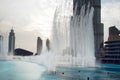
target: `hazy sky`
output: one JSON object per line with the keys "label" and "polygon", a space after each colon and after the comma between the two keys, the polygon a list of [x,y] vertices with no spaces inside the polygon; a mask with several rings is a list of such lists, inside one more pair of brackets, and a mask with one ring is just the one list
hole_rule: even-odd
{"label": "hazy sky", "polygon": [[115,25],[119,30],[120,28],[120,14],[119,16],[120,12],[120,0],[102,0],[102,8],[100,9],[102,9],[101,13],[103,13],[101,15],[102,23],[104,23],[104,33],[105,31],[104,36],[105,40],[107,40],[108,36],[108,27],[113,26]]}
{"label": "hazy sky", "polygon": [[[45,41],[45,39],[50,37],[50,35],[52,24],[53,17],[56,6],[59,2],[57,2],[62,0],[0,0],[0,33],[1,33],[7,36],[5,37],[7,38],[11,28],[13,27],[15,31],[16,35],[16,48],[19,47],[21,47],[25,49],[29,50],[33,52],[36,52],[36,44],[37,36],[39,36],[43,38]],[[108,27],[111,26],[116,25],[120,30],[120,0],[102,0],[102,23],[104,23],[105,40],[107,40],[108,31]],[[9,41],[6,41],[6,48],[8,44],[7,42]]]}

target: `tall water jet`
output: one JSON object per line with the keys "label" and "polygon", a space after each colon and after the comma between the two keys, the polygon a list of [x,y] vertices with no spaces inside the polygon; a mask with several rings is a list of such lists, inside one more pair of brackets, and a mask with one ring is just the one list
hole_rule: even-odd
{"label": "tall water jet", "polygon": [[55,12],[53,24],[53,29],[52,40],[51,45],[52,55],[54,55],[54,65],[57,66],[59,65],[76,66],[74,67],[79,66],[88,67],[95,66],[94,45],[94,40],[93,23],[93,18],[94,8],[90,6],[90,3],[88,4],[83,5],[81,9],[80,10],[80,15],[73,14],[72,17],[70,13],[74,13],[73,12],[72,8],[73,9],[72,5],[68,2],[65,2],[63,5],[58,7]]}
{"label": "tall water jet", "polygon": [[72,8],[71,4],[65,1],[65,2],[61,4],[63,5],[58,6],[56,9],[54,16],[53,27],[51,45],[51,52],[54,56],[54,61],[55,61],[53,65],[58,66],[58,65],[67,64],[66,62],[68,62],[68,59],[69,57],[64,58],[66,57],[64,56],[68,56],[67,49],[69,49],[70,45],[70,33],[69,35],[70,31],[70,23],[69,23],[71,19],[70,18],[72,12]]}
{"label": "tall water jet", "polygon": [[[94,45],[94,38],[93,23],[94,8],[90,6],[90,3],[86,4],[84,4],[81,9],[80,11],[80,15],[77,15],[77,13],[73,14],[73,16],[71,20],[70,31],[70,35],[71,39],[70,37],[71,43],[70,41],[71,46],[71,50],[74,52],[71,53],[75,59],[73,61],[73,65],[86,67],[95,66],[95,57],[94,52],[95,54]],[[75,8],[75,12],[78,12],[76,11],[77,9],[76,10]],[[77,4],[76,7],[77,8]]]}

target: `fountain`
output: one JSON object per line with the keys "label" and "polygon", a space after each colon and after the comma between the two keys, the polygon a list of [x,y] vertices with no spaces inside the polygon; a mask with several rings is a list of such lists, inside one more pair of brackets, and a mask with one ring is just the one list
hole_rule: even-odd
{"label": "fountain", "polygon": [[[61,5],[57,7],[54,16],[53,24],[52,39],[50,40],[51,42],[51,50],[48,52],[44,52],[44,53],[42,57],[42,54],[40,58],[43,57],[44,56],[45,60],[47,55],[48,58],[49,57],[50,60],[44,63],[48,66],[48,64],[53,67],[60,66],[84,67],[88,67],[95,66],[94,46],[94,42],[93,27],[93,14],[94,10],[93,7],[91,7],[89,3],[86,7],[86,5],[83,5],[80,11],[80,15],[73,14],[73,3],[70,2],[72,1],[65,0]],[[2,51],[2,44],[0,46]],[[1,39],[1,43],[3,43],[3,42]],[[44,60],[39,59],[42,61]],[[52,62],[53,60],[54,62],[54,63]],[[2,39],[2,37],[0,38]]]}
{"label": "fountain", "polygon": [[13,58],[9,56],[8,57],[7,47],[6,43],[7,45],[7,37],[5,33],[1,33],[0,38],[0,60],[11,60]]}
{"label": "fountain", "polygon": [[[96,67],[95,60],[94,49],[93,20],[93,15],[94,9],[95,8],[91,7],[90,3],[83,5],[80,11],[80,15],[76,15],[76,13],[73,13],[73,6],[71,2],[64,0],[64,4],[63,2],[62,5],[58,6],[56,10],[54,15],[53,28],[51,42],[47,41],[47,46],[48,50],[42,52],[42,54],[38,56],[23,57],[21,56],[15,57],[17,56],[10,56],[8,57],[4,60],[0,60],[1,71],[0,72],[0,80],[10,79],[13,80],[19,79],[22,80],[70,80],[119,80],[120,78],[120,65],[108,64],[100,64],[101,67],[97,66]],[[3,42],[3,36],[0,36],[0,54],[4,52],[2,48],[5,42]]]}
{"label": "fountain", "polygon": [[57,62],[53,63],[57,66],[59,65],[68,66],[68,65],[73,67],[91,67],[95,66],[94,45],[94,40],[93,23],[93,16],[94,8],[90,6],[90,2],[86,7],[86,4],[82,6],[81,10],[80,11],[80,15],[73,14],[72,17],[70,13],[72,13],[72,7],[70,3],[65,2],[64,5],[57,8],[54,17],[53,28],[52,41],[51,39],[52,55],[56,56],[55,57],[55,61]]}

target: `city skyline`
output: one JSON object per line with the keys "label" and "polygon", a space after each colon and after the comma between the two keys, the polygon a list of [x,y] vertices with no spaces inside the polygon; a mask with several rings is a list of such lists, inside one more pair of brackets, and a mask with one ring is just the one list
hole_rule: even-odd
{"label": "city skyline", "polygon": [[[23,48],[31,51],[36,52],[36,37],[39,36],[44,40],[48,38],[50,38],[52,23],[53,16],[55,7],[56,6],[56,2],[53,1],[55,0],[40,0],[42,1],[34,0],[30,0],[22,1],[24,0],[18,1],[20,0],[16,1],[14,0],[10,2],[7,0],[1,0],[0,3],[0,13],[1,11],[0,18],[0,32],[4,33],[6,39],[8,37],[8,33],[12,26],[13,26],[16,33],[17,39],[16,38],[17,44],[16,42],[16,47],[23,47]],[[108,36],[108,27],[115,25],[116,25],[117,28],[120,29],[120,26],[119,21],[120,23],[119,17],[119,13],[120,1],[118,0],[102,0],[102,23],[104,23],[105,35],[105,40],[107,40]],[[30,47],[28,44],[30,44],[31,43],[32,46]],[[8,41],[6,41],[6,44],[8,44]],[[48,6],[48,3],[52,3],[50,4]],[[31,42],[29,43],[28,40],[29,40]],[[49,13],[48,11],[49,9]],[[109,9],[110,8],[112,9]]]}

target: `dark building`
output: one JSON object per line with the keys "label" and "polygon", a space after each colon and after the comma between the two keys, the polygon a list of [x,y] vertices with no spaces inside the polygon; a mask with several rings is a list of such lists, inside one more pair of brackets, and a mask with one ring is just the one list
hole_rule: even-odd
{"label": "dark building", "polygon": [[102,56],[102,62],[105,63],[119,64],[120,64],[120,37],[119,33],[120,35],[120,30],[119,30],[114,26],[112,27],[110,27],[109,30],[109,36],[108,41],[105,42],[105,46],[104,51],[105,51]]}
{"label": "dark building", "polygon": [[15,47],[15,34],[13,29],[11,29],[11,32],[9,34],[9,43],[8,47],[9,47],[8,51],[9,55],[13,55]]}
{"label": "dark building", "polygon": [[0,35],[0,55],[3,54],[3,37],[4,36]]}
{"label": "dark building", "polygon": [[40,55],[42,50],[42,40],[39,36],[37,39],[37,51],[36,55]]}
{"label": "dark building", "polygon": [[32,56],[33,54],[34,53],[27,50],[19,48],[17,49],[15,49],[14,54],[16,56]]}
{"label": "dark building", "polygon": [[48,38],[46,41],[46,45],[48,52],[50,49],[50,40]]}
{"label": "dark building", "polygon": [[120,35],[119,37],[120,31],[120,30],[119,30],[114,26],[113,26],[109,28],[109,36],[108,41],[120,40]]}
{"label": "dark building", "polygon": [[73,0],[73,14],[76,15],[80,15],[80,11],[82,6],[85,5],[86,5],[86,9],[87,7],[87,6],[90,2],[90,7],[91,5],[94,9],[93,24],[94,29],[94,33],[95,39],[94,37],[95,43],[95,53],[96,59],[99,59],[100,57],[101,52],[100,48],[104,46],[103,45],[104,40],[103,39],[104,34],[103,30],[104,32],[103,28],[103,24],[101,22],[101,0]]}

